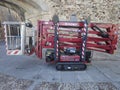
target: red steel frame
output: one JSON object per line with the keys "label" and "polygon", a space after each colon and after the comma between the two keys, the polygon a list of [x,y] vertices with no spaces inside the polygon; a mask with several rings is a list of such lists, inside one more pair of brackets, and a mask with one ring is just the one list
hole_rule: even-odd
{"label": "red steel frame", "polygon": [[[86,48],[89,50],[93,50],[101,52],[105,52],[108,53],[113,54],[117,47],[118,37],[118,25],[106,23],[91,23],[87,26],[89,27],[88,30],[88,35],[87,39]],[[83,32],[82,28],[84,28],[84,23],[82,22],[73,22],[75,23],[71,22],[67,22],[61,21],[57,24],[63,28],[59,28],[59,31],[63,31],[64,33],[59,33],[59,42],[61,42],[60,47],[58,48],[63,49],[66,47],[76,47],[78,49],[80,48],[80,44],[82,40],[81,37],[82,32]],[[37,40],[35,51],[37,56],[40,58],[42,58],[42,49],[45,48],[54,48],[54,25],[52,21],[38,21],[38,25]],[[98,31],[94,31],[94,30],[90,28],[94,26],[95,25],[100,28],[100,29],[105,31],[109,36],[105,38],[104,38],[98,35],[101,33]],[[71,33],[75,32],[77,33],[73,34]],[[66,35],[65,33],[66,31],[67,33]],[[67,38],[65,37],[63,36],[67,36]],[[68,27],[66,28],[63,27]],[[72,28],[69,28],[70,27]],[[62,43],[63,42],[65,43]]]}

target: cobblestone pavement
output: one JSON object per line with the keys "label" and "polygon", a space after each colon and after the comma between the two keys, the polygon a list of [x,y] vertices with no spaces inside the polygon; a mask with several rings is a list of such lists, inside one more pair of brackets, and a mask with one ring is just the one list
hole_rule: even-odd
{"label": "cobblestone pavement", "polygon": [[39,60],[35,55],[29,56],[8,56],[4,53],[6,53],[5,49],[4,42],[0,42],[0,90],[120,90],[120,50],[116,50],[118,51],[113,55],[105,54],[106,53],[94,52],[93,55],[92,64],[88,66],[87,70],[83,71],[75,71],[69,72],[71,71],[66,72],[62,71],[56,71],[55,69],[55,65],[50,64],[46,64],[44,60]]}

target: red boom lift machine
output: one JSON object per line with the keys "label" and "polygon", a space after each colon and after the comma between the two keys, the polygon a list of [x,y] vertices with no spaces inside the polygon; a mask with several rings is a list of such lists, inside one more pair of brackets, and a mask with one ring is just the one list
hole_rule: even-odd
{"label": "red boom lift machine", "polygon": [[86,64],[91,62],[91,58],[92,54],[91,51],[93,50],[106,53],[113,54],[117,47],[118,39],[118,25],[105,23],[89,23],[89,20],[80,21],[80,22],[63,21],[59,21],[59,19],[57,15],[53,15],[53,20],[49,21],[38,21],[38,27],[36,44],[33,47],[33,42],[32,38],[29,38],[29,48],[25,46],[25,51],[22,52],[25,54],[32,54],[33,52],[41,59],[43,55],[42,54],[42,49],[44,48],[48,49],[46,51],[45,58],[46,56],[46,62],[52,63],[50,62],[56,63],[56,69],[59,70],[67,71],[68,70],[74,71],[75,70],[84,70],[88,67],[87,66]]}

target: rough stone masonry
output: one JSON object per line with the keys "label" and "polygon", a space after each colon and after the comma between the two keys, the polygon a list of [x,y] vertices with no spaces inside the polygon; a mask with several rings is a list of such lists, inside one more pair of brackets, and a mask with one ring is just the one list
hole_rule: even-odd
{"label": "rough stone masonry", "polygon": [[108,23],[120,23],[120,0],[46,0],[47,5],[48,3],[49,8],[48,12],[42,12],[42,19],[51,19],[51,18],[53,15],[55,13],[59,15],[61,20],[68,20],[70,19],[70,15],[75,14],[77,15],[78,19],[79,20],[80,20],[89,16],[91,17],[91,21],[95,22]]}

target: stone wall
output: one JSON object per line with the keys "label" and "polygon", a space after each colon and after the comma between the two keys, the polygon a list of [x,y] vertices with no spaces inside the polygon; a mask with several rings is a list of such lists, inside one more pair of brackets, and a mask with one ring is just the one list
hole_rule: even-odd
{"label": "stone wall", "polygon": [[[82,20],[82,19],[87,17],[89,16],[91,17],[91,21],[96,22],[116,23],[120,23],[120,0],[24,0],[26,1],[22,0],[3,0],[11,3],[15,3],[13,5],[18,5],[17,6],[22,8],[24,12],[25,20],[31,21],[36,27],[37,23],[37,20],[51,20],[53,15],[55,14],[55,13],[59,15],[61,21],[70,19],[70,15],[75,14],[77,15],[78,19],[78,20]],[[12,10],[12,5],[11,7]]]}
{"label": "stone wall", "polygon": [[120,0],[46,0],[46,4],[47,3],[49,7],[49,11],[48,12],[44,12],[44,16],[43,14],[42,19],[51,19],[52,15],[55,13],[59,15],[61,20],[68,20],[70,19],[70,15],[72,14],[76,14],[78,18],[78,20],[80,20],[89,16],[90,16],[92,21],[95,22],[100,22],[104,23],[102,22],[111,23],[120,23]]}
{"label": "stone wall", "polygon": [[0,19],[1,23],[5,21],[20,21],[21,20],[18,14],[14,11],[5,7],[0,6]]}
{"label": "stone wall", "polygon": [[[68,20],[69,22],[71,14],[76,14],[79,22],[81,20],[88,17],[89,16],[91,17],[91,21],[93,22],[108,23],[120,23],[120,0],[28,0],[24,1],[18,0],[4,0],[11,3],[13,3],[24,9],[25,12],[23,16],[25,16],[25,20],[28,21],[32,22],[35,28],[36,27],[37,29],[37,21],[40,20],[47,20],[47,21],[52,19],[52,17],[54,14],[58,14],[61,21]],[[9,17],[6,17],[7,13],[2,16],[6,16],[3,18],[5,19]],[[18,16],[18,19],[20,15],[15,14],[15,16]],[[2,9],[0,9],[0,10],[4,10]],[[0,17],[1,19],[1,15]],[[12,9],[12,6],[11,7]]]}
{"label": "stone wall", "polygon": [[2,23],[5,21],[20,21],[20,19],[17,13],[10,9],[0,6],[0,39],[4,39],[4,29]]}

